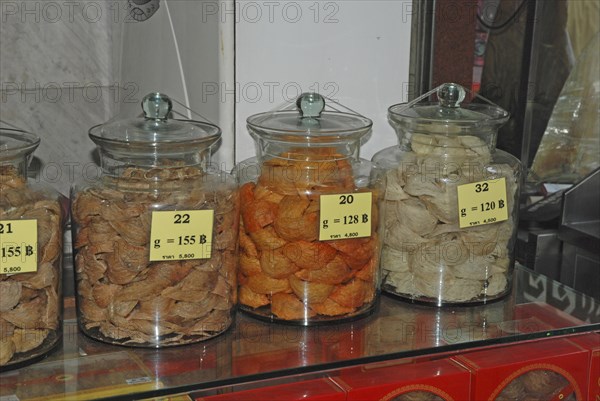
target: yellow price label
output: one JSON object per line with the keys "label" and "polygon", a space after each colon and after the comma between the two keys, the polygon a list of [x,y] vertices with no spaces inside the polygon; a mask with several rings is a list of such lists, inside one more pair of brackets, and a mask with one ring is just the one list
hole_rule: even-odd
{"label": "yellow price label", "polygon": [[38,267],[37,254],[37,220],[34,219],[30,220],[0,220],[0,274],[11,274],[36,272]]}
{"label": "yellow price label", "polygon": [[459,223],[460,228],[470,227],[504,221],[508,219],[508,208],[506,190],[506,178],[502,178],[494,180],[484,181],[468,184],[457,186]]}
{"label": "yellow price label", "polygon": [[360,193],[355,193],[328,195],[320,195],[320,230],[319,239],[323,241],[330,240],[367,237],[371,236],[372,192],[362,192]]}
{"label": "yellow price label", "polygon": [[206,259],[211,257],[214,210],[193,210],[191,211],[154,211],[152,214],[151,233],[150,252],[149,261],[155,261]]}

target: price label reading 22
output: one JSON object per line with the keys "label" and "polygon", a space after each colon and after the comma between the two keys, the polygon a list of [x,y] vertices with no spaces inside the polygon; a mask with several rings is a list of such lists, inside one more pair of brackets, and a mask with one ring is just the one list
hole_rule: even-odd
{"label": "price label reading 22", "polygon": [[37,272],[37,220],[0,220],[0,274],[12,274],[32,272]]}
{"label": "price label reading 22", "polygon": [[320,231],[319,240],[325,240],[356,238],[367,237],[371,236],[372,192],[361,192],[361,193],[326,195],[320,195]]}
{"label": "price label reading 22", "polygon": [[506,189],[506,178],[498,179],[457,186],[459,222],[460,228],[470,227],[503,221],[508,219],[508,213]]}
{"label": "price label reading 22", "polygon": [[211,257],[214,210],[194,210],[192,211],[156,211],[152,213],[150,252],[150,261],[206,259]]}

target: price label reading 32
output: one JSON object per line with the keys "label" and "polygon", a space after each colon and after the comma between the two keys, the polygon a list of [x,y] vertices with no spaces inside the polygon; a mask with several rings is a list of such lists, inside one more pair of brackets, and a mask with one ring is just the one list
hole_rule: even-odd
{"label": "price label reading 32", "polygon": [[499,178],[501,179],[485,181],[469,184],[457,186],[459,223],[460,228],[470,227],[504,221],[508,219],[508,211],[506,191],[506,178]]}
{"label": "price label reading 32", "polygon": [[356,238],[367,237],[371,236],[372,192],[329,195],[320,195],[320,229],[319,240],[325,240]]}
{"label": "price label reading 32", "polygon": [[207,259],[211,257],[214,210],[194,210],[192,211],[156,211],[152,213],[150,252],[149,261]]}
{"label": "price label reading 32", "polygon": [[37,220],[0,220],[0,274],[12,274],[33,272],[37,272]]}

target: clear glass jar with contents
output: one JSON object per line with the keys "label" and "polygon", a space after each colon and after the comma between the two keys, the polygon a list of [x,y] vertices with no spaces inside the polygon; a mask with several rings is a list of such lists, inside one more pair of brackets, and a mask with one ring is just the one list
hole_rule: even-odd
{"label": "clear glass jar with contents", "polygon": [[0,370],[16,367],[44,356],[57,345],[62,337],[62,265],[64,217],[63,206],[65,198],[53,190],[27,179],[27,170],[32,153],[38,147],[40,140],[36,135],[19,130],[0,128],[0,343]]}
{"label": "clear glass jar with contents", "polygon": [[380,239],[378,213],[382,188],[381,176],[370,162],[359,158],[360,141],[371,131],[372,121],[349,110],[338,104],[326,109],[324,97],[315,93],[308,93],[279,110],[253,115],[247,119],[248,128],[256,144],[257,157],[242,162],[234,169],[241,185],[239,301],[242,310],[258,318],[301,325],[308,325],[354,318],[367,314],[373,310],[379,295],[379,267]]}
{"label": "clear glass jar with contents", "polygon": [[75,186],[72,191],[72,210],[78,320],[81,330],[90,337],[110,343],[135,346],[158,347],[192,343],[213,337],[225,331],[232,324],[236,302],[237,239],[239,216],[239,198],[235,179],[228,173],[209,170],[211,149],[220,138],[220,129],[212,124],[194,121],[168,119],[172,104],[167,96],[157,93],[145,97],[142,103],[145,117],[107,123],[91,128],[89,136],[98,146],[102,164],[102,175],[96,182]]}
{"label": "clear glass jar with contents", "polygon": [[[406,299],[436,305],[482,303],[502,297],[510,291],[514,264],[514,248],[518,218],[518,203],[521,168],[519,160],[504,151],[495,149],[498,128],[508,120],[508,113],[496,105],[456,84],[444,84],[409,103],[391,106],[388,111],[389,120],[399,137],[399,146],[387,148],[374,155],[372,160],[386,171],[385,212],[385,241],[382,252],[383,290]],[[437,95],[439,102],[425,102],[431,95]]]}

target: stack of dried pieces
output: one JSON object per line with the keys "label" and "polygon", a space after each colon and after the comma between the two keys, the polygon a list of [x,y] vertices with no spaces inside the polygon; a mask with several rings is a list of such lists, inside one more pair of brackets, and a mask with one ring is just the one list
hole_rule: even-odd
{"label": "stack of dried pieces", "polygon": [[[385,219],[386,231],[382,256],[382,266],[384,278],[384,289],[393,293],[414,298],[434,299],[446,302],[461,302],[500,295],[507,289],[510,264],[511,246],[510,242],[514,228],[513,211],[519,176],[508,164],[494,163],[488,146],[480,138],[473,136],[457,136],[413,134],[411,140],[412,152],[407,152],[401,164],[387,173],[387,185],[385,197]],[[506,200],[509,217],[507,221],[465,228],[459,228],[459,214],[457,194],[457,187],[464,184],[497,179],[506,178]]]}
{"label": "stack of dried pieces", "polygon": [[37,219],[37,271],[28,273],[0,274],[0,366],[16,363],[42,353],[53,346],[60,338],[61,296],[62,230],[62,211],[59,201],[50,199],[47,193],[31,189],[24,178],[20,176],[12,166],[1,166],[0,171],[0,220]]}
{"label": "stack of dried pieces", "polygon": [[[219,178],[205,176],[197,168],[183,167],[145,169],[127,168],[121,177],[106,180],[105,185],[89,187],[74,195],[72,211],[76,232],[75,243],[76,255],[75,260],[79,316],[82,329],[93,337],[110,342],[134,345],[174,345],[192,342],[219,334],[230,326],[236,301],[236,266],[237,226],[239,217],[239,200],[237,191],[224,189],[219,184]],[[149,262],[152,210],[195,210],[214,209],[213,240],[211,258],[179,261]]]}
{"label": "stack of dried pieces", "polygon": [[372,218],[372,233],[371,237],[326,241],[319,241],[320,195],[326,194],[349,193],[359,191],[355,184],[352,167],[347,160],[330,148],[322,148],[308,152],[304,149],[290,151],[269,160],[261,165],[261,173],[257,183],[249,182],[241,186],[241,199],[239,297],[241,305],[253,313],[289,321],[302,320],[319,316],[336,317],[352,316],[359,313],[372,304],[378,287],[379,248],[376,229],[377,221],[376,194],[373,195]]}

